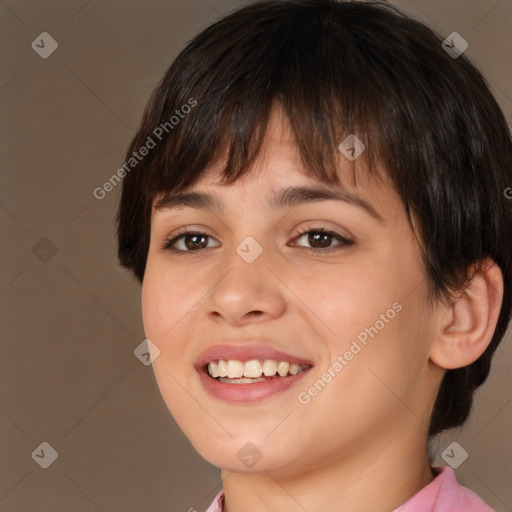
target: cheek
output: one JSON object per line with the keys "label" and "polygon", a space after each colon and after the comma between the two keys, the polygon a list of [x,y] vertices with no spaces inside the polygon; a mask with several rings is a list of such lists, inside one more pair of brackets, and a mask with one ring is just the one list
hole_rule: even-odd
{"label": "cheek", "polygon": [[424,295],[425,280],[412,248],[403,248],[401,259],[395,254],[369,251],[348,264],[337,268],[336,272],[301,281],[301,295],[307,297],[318,316],[329,329],[325,338],[330,354],[331,361],[335,361],[339,355],[343,356],[348,350],[349,365],[355,367],[364,366],[369,377],[368,367],[380,368],[385,374],[402,369],[406,373],[413,373],[425,361],[430,334]]}
{"label": "cheek", "polygon": [[399,299],[399,293],[396,282],[389,278],[389,269],[385,269],[375,261],[366,264],[362,261],[357,264],[341,266],[334,272],[321,276],[317,275],[301,282],[299,296],[307,297],[307,301],[319,318],[329,329],[327,338],[334,343],[337,350],[341,350],[355,337],[366,328],[371,326]]}
{"label": "cheek", "polygon": [[190,417],[201,413],[188,391],[191,387],[192,371],[190,366],[185,366],[182,362],[191,360],[189,339],[193,326],[193,309],[199,305],[200,299],[205,292],[190,282],[190,277],[183,277],[183,275],[161,265],[155,264],[149,258],[142,287],[142,312],[145,335],[158,346],[161,355],[153,361],[152,368],[161,394],[169,410],[181,428],[186,429],[187,435],[193,435],[195,430]]}
{"label": "cheek", "polygon": [[[142,313],[144,329],[147,338],[156,343],[164,356],[177,357],[186,345],[186,341],[183,337],[182,326],[187,323],[187,316],[200,301],[203,291],[190,280],[190,276],[184,276],[184,272],[174,272],[163,265],[152,264],[149,259],[142,287]],[[182,339],[183,343],[178,342]]]}

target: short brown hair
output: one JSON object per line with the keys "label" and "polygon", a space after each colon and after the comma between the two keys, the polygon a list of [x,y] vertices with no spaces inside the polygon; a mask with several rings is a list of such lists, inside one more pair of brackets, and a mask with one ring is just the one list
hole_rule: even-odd
{"label": "short brown hair", "polygon": [[[498,264],[505,280],[502,306],[493,338],[483,355],[466,367],[446,371],[431,417],[429,436],[464,423],[470,413],[474,392],[487,378],[494,352],[505,334],[512,310],[512,203],[503,193],[512,183],[512,144],[509,128],[481,73],[462,55],[454,59],[441,46],[441,37],[424,25],[409,18],[385,3],[324,0],[257,1],[224,17],[197,35],[179,54],[151,96],[138,131],[127,150],[127,160],[154,135],[160,125],[158,144],[125,176],[117,218],[119,259],[142,283],[148,253],[152,204],[159,193],[180,191],[198,181],[223,141],[228,142],[229,158],[223,173],[226,183],[232,183],[245,173],[259,152],[272,105],[277,100],[284,108],[308,174],[326,183],[339,183],[335,165],[339,142],[353,132],[367,147],[362,156],[369,174],[377,177],[375,162],[381,163],[405,207],[412,230],[419,235],[431,300],[448,300],[471,281],[472,273],[487,256]],[[175,111],[192,100],[197,104],[175,124],[169,122]]]}

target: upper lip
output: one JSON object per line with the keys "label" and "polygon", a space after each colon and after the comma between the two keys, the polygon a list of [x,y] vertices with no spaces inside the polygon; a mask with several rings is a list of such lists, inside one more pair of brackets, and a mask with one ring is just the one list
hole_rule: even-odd
{"label": "upper lip", "polygon": [[308,359],[290,354],[280,350],[275,349],[267,345],[255,343],[239,343],[231,342],[227,343],[217,344],[209,347],[200,354],[196,361],[195,366],[199,370],[206,366],[209,362],[221,360],[238,360],[242,361],[271,359],[273,360],[312,366],[312,362]]}

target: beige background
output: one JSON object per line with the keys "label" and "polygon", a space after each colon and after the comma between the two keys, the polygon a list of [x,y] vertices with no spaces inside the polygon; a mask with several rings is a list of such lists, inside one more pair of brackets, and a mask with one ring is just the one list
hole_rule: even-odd
{"label": "beige background", "polygon": [[[144,366],[132,353],[144,338],[140,310],[140,288],[134,279],[116,265],[113,217],[120,187],[101,200],[94,199],[92,190],[101,185],[122,165],[125,149],[134,133],[149,94],[186,41],[219,16],[243,3],[237,0],[135,1],[105,0],[7,0],[0,3],[0,61],[1,153],[0,220],[2,228],[2,267],[0,275],[0,301],[2,328],[0,407],[1,462],[0,477],[0,508],[1,512],[186,511],[193,507],[202,512],[220,487],[219,471],[196,454],[169,414],[158,392],[150,366]],[[509,368],[512,361],[510,336],[497,353],[491,378],[479,394],[474,413],[464,429],[447,434],[436,443],[437,463],[443,463],[439,454],[454,440],[468,452],[468,459],[455,471],[460,481],[477,492],[498,511],[512,510],[512,388]],[[395,3],[445,36],[456,30],[469,42],[468,55],[483,70],[511,125],[512,115],[512,75],[511,54],[512,0],[452,1],[403,0]],[[51,56],[43,60],[30,46],[42,31],[49,32],[60,46]],[[45,440],[58,452],[58,459],[47,469],[42,469],[30,455]]]}

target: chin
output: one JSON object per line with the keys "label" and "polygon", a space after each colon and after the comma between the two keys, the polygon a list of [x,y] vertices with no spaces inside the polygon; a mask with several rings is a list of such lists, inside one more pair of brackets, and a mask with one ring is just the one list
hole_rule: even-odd
{"label": "chin", "polygon": [[196,451],[207,461],[218,468],[239,473],[255,473],[280,470],[296,464],[296,458],[298,454],[293,452],[297,445],[288,439],[288,443],[281,439],[276,438],[272,444],[269,439],[258,441],[258,436],[244,435],[232,438],[226,434],[222,440],[209,438],[201,435],[196,440],[189,438]]}

